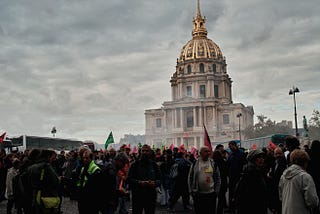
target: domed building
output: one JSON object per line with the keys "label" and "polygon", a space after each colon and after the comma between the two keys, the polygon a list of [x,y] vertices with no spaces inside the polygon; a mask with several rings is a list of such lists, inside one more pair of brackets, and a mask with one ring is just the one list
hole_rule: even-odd
{"label": "domed building", "polygon": [[241,103],[233,103],[232,98],[232,81],[227,72],[227,67],[226,60],[221,50],[217,44],[207,37],[206,18],[201,16],[199,0],[197,6],[197,13],[193,21],[192,39],[182,47],[180,55],[177,59],[176,70],[173,74],[170,80],[171,85],[172,101],[165,101],[160,109],[149,109],[145,111],[146,129],[146,143],[153,145],[159,146],[164,143],[167,147],[173,143],[176,146],[183,144],[187,147],[193,146],[199,149],[203,144],[204,124],[208,132],[210,139],[213,144],[222,143],[237,139],[243,139],[242,131],[247,127],[253,124],[253,118],[254,112],[252,106],[245,106]]}

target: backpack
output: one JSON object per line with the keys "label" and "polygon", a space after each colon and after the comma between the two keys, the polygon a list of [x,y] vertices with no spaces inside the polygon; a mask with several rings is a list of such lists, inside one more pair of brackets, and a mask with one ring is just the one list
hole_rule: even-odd
{"label": "backpack", "polygon": [[188,177],[189,171],[191,166],[191,162],[190,162],[186,160],[182,160],[184,161],[176,162],[171,166],[170,170],[170,174],[169,174],[171,178],[175,178],[179,176],[180,177]]}
{"label": "backpack", "polygon": [[32,190],[28,181],[28,175],[27,171],[22,171],[24,172],[19,172],[13,179],[13,189],[14,201],[18,203],[21,202],[23,202],[23,200],[30,197],[31,194],[32,196]]}
{"label": "backpack", "polygon": [[244,191],[245,191],[247,184],[248,186],[246,179],[246,174],[242,173],[240,177],[240,178],[236,184],[234,192],[234,198],[232,200],[233,205],[236,207],[238,207],[240,202],[240,198],[243,192]]}
{"label": "backpack", "polygon": [[190,161],[184,160],[178,164],[178,173],[179,177],[183,178],[187,178],[188,177],[190,168],[192,164]]}
{"label": "backpack", "polygon": [[176,178],[178,175],[178,163],[175,163],[171,166],[169,176],[172,178]]}

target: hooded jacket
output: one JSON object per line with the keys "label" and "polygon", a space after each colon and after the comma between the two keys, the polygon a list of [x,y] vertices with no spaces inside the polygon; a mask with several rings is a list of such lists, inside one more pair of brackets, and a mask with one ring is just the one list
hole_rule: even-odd
{"label": "hooded jacket", "polygon": [[287,168],[284,172],[280,179],[279,186],[279,197],[282,202],[282,214],[307,214],[311,213],[311,209],[318,206],[319,200],[317,196],[316,190],[314,182],[312,178],[306,171],[302,169],[299,165],[294,164]]}

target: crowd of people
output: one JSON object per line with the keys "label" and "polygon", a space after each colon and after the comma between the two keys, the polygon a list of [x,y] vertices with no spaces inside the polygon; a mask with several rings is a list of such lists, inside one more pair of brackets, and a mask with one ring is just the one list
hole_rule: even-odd
{"label": "crowd of people", "polygon": [[220,144],[215,147],[213,152],[208,146],[202,146],[196,153],[188,151],[183,145],[172,149],[153,148],[146,144],[140,147],[138,152],[132,152],[129,146],[124,145],[117,151],[113,148],[103,151],[91,151],[88,147],[84,146],[75,151],[62,151],[58,152],[48,149],[34,149],[21,152],[13,152],[6,154],[5,150],[0,151],[0,201],[7,200],[7,214],[14,213],[23,214],[61,213],[61,202],[67,197],[73,200],[77,201],[79,214],[128,214],[131,205],[133,214],[154,214],[157,203],[170,212],[175,212],[177,201],[182,198],[183,210],[193,210],[197,214],[249,213],[300,214],[308,213],[319,214],[320,173],[317,167],[320,157],[320,141],[316,140],[312,142],[310,149],[306,147],[300,148],[299,140],[293,136],[288,136],[283,145],[270,144],[268,148],[256,149],[247,152],[240,148],[236,141],[230,141],[227,148]]}

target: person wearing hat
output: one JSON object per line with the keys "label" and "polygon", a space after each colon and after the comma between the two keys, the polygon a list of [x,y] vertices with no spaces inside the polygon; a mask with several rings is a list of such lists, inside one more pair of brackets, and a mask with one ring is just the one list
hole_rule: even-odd
{"label": "person wearing hat", "polygon": [[237,185],[235,192],[235,201],[236,209],[238,210],[237,214],[248,213],[252,213],[267,214],[268,210],[268,195],[266,181],[266,177],[263,172],[264,160],[265,155],[263,151],[259,150],[253,150],[249,152],[247,157],[248,163],[244,167],[242,175]]}

